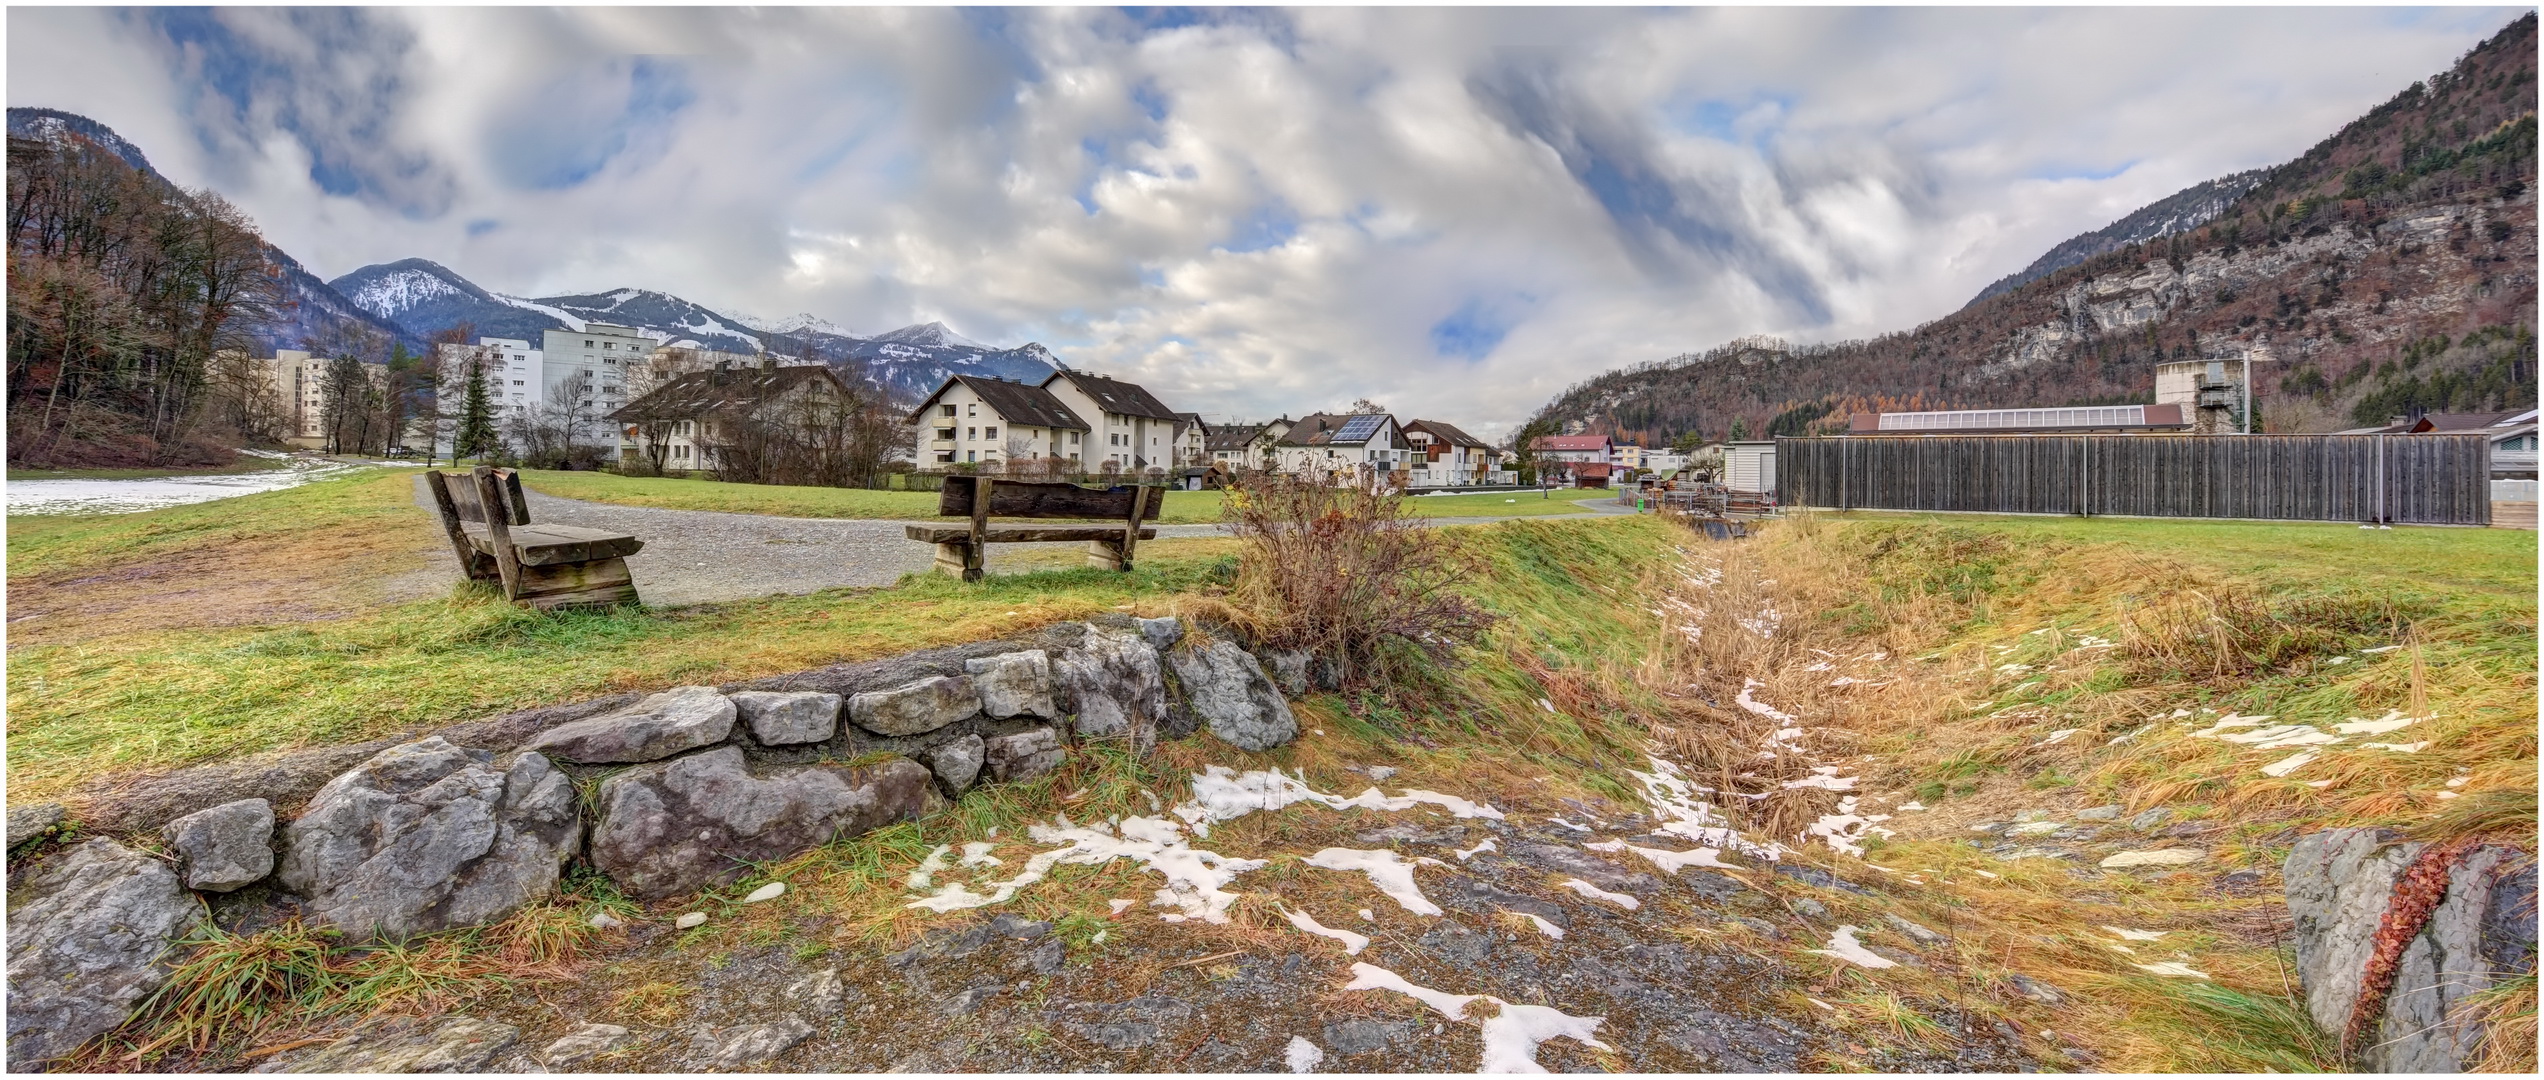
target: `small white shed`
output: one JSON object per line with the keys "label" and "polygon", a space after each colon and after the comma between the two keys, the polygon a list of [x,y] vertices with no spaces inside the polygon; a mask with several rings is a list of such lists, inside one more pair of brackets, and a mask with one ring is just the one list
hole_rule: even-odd
{"label": "small white shed", "polygon": [[1751,493],[1772,493],[1775,489],[1775,444],[1771,441],[1744,441],[1726,444],[1724,458],[1724,484],[1731,491]]}

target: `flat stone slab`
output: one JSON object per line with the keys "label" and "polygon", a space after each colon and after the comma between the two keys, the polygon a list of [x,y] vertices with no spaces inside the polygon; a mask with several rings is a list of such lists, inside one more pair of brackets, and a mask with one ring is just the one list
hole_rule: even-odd
{"label": "flat stone slab", "polygon": [[2099,865],[2105,869],[2117,869],[2190,865],[2206,858],[2206,853],[2198,849],[2182,848],[2159,849],[2122,852],[2103,859]]}
{"label": "flat stone slab", "polygon": [[937,730],[980,713],[982,703],[971,676],[935,676],[889,690],[854,694],[849,700],[849,718],[860,728],[886,736],[913,736]]}
{"label": "flat stone slab", "polygon": [[916,762],[900,757],[875,766],[806,765],[753,774],[740,747],[730,746],[625,771],[602,782],[596,800],[600,808],[591,837],[590,860],[633,898],[653,900],[737,881],[752,865],[793,855],[830,841],[922,815],[934,799],[930,772]]}
{"label": "flat stone slab", "polygon": [[765,745],[793,745],[825,741],[835,735],[844,700],[838,694],[819,692],[740,691],[729,695],[743,724],[750,730],[753,738]]}
{"label": "flat stone slab", "polygon": [[252,797],[224,804],[178,818],[163,828],[162,836],[171,851],[176,852],[187,887],[210,892],[230,892],[262,879],[274,869],[273,837],[276,819],[268,800]]}
{"label": "flat stone slab", "polygon": [[1039,648],[966,661],[965,666],[978,693],[982,712],[995,719],[1028,716],[1045,719],[1059,719],[1052,691],[1052,675],[1048,653]]}
{"label": "flat stone slab", "polygon": [[7,895],[7,1060],[11,1072],[29,1071],[124,1023],[137,1005],[169,979],[175,944],[206,920],[204,908],[165,863],[102,837],[51,855],[12,876]]}
{"label": "flat stone slab", "polygon": [[528,744],[527,749],[577,764],[637,763],[655,761],[727,740],[739,713],[736,704],[710,686],[686,686],[652,695],[622,710],[553,727]]}

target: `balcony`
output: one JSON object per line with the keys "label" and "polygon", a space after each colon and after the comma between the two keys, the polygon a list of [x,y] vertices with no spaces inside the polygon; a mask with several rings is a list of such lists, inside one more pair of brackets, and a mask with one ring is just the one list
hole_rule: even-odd
{"label": "balcony", "polygon": [[930,441],[928,448],[932,451],[952,451],[956,449],[956,441],[951,439],[937,439]]}

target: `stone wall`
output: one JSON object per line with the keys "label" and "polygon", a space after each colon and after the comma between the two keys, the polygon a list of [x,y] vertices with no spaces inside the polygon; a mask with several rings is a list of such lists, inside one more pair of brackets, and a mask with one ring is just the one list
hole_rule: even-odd
{"label": "stone wall", "polygon": [[553,893],[569,862],[580,856],[632,898],[661,899],[733,883],[749,865],[787,858],[835,839],[929,814],[978,784],[1026,781],[1058,769],[1076,743],[1116,739],[1140,748],[1196,727],[1248,751],[1286,745],[1298,732],[1282,691],[1255,656],[1228,640],[1189,633],[1179,620],[1111,617],[1050,627],[1029,637],[965,645],[715,687],[695,686],[519,712],[412,737],[273,755],[153,777],[83,808],[90,827],[128,835],[157,833],[164,858],[104,837],[25,861],[10,874],[9,1061],[14,1069],[40,1064],[117,1025],[168,976],[178,940],[210,918],[237,932],[297,916],[359,940],[392,939],[494,921]]}

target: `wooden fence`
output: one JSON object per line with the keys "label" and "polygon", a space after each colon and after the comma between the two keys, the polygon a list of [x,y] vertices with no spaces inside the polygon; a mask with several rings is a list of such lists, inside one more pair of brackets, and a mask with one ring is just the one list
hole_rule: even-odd
{"label": "wooden fence", "polygon": [[2482,435],[2000,435],[1893,437],[1779,438],[1775,461],[1779,501],[1785,506],[1946,511],[2486,525],[2490,522],[2489,441]]}

